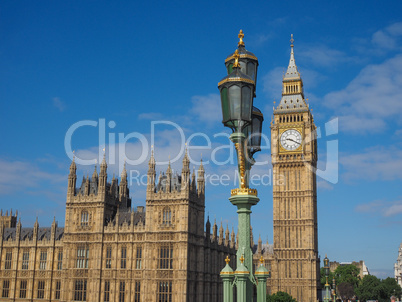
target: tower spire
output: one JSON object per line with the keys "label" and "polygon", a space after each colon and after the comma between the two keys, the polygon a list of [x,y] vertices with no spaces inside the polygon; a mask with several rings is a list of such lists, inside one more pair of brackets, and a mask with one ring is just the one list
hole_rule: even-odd
{"label": "tower spire", "polygon": [[294,54],[294,44],[293,34],[291,34],[291,40],[290,38],[291,46],[291,50],[289,63],[286,74],[284,75],[284,79],[300,79],[300,75],[297,68],[295,61]]}
{"label": "tower spire", "polygon": [[276,112],[296,111],[300,112],[307,111],[308,107],[306,103],[304,98],[303,83],[295,61],[294,50],[294,41],[293,34],[291,34],[290,45],[291,49],[289,63],[286,72],[283,76],[282,92],[282,96],[281,100],[278,105],[274,110]]}

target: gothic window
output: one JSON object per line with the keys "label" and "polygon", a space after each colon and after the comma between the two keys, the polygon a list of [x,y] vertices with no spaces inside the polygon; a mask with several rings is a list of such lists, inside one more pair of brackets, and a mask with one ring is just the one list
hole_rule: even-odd
{"label": "gothic window", "polygon": [[62,281],[56,281],[55,297],[56,300],[59,300],[60,298],[61,282]]}
{"label": "gothic window", "polygon": [[5,261],[5,267],[6,271],[7,269],[11,269],[12,265],[12,252],[13,251],[9,250],[6,252]]}
{"label": "gothic window", "polygon": [[62,270],[62,264],[63,256],[63,252],[62,250],[58,252],[58,259],[57,266],[57,270]]}
{"label": "gothic window", "polygon": [[81,226],[88,226],[88,223],[89,215],[87,211],[83,211],[81,214]]}
{"label": "gothic window", "polygon": [[159,269],[173,269],[173,247],[171,246],[163,246],[160,248],[159,259]]}
{"label": "gothic window", "polygon": [[142,263],[142,247],[137,247],[136,256],[136,269],[141,269]]}
{"label": "gothic window", "polygon": [[20,283],[20,292],[19,297],[23,299],[27,298],[26,297],[27,285],[27,280],[21,280]]}
{"label": "gothic window", "polygon": [[135,283],[134,298],[134,302],[140,302],[140,289],[141,285],[140,281],[136,281]]}
{"label": "gothic window", "polygon": [[2,297],[4,298],[8,298],[9,294],[9,280],[4,280],[3,283]]}
{"label": "gothic window", "polygon": [[124,269],[126,268],[126,259],[127,251],[126,247],[122,247],[121,250],[121,268]]}
{"label": "gothic window", "polygon": [[110,281],[105,281],[104,297],[104,302],[109,302],[110,300]]}
{"label": "gothic window", "polygon": [[38,281],[37,298],[40,299],[44,299],[45,291],[45,281],[41,280],[42,281]]}
{"label": "gothic window", "polygon": [[27,270],[29,267],[29,251],[25,250],[27,251],[23,251],[22,266],[22,270]]}
{"label": "gothic window", "polygon": [[77,249],[76,268],[88,268],[89,249],[89,248],[85,246],[81,246]]}
{"label": "gothic window", "polygon": [[160,302],[171,302],[172,300],[172,284],[171,280],[170,282],[164,281],[166,282],[159,282],[157,290],[158,290],[157,296],[158,296]]}
{"label": "gothic window", "polygon": [[120,282],[119,293],[119,302],[124,302],[125,300],[125,282],[123,281]]}
{"label": "gothic window", "polygon": [[40,255],[40,259],[39,268],[41,270],[46,270],[47,253],[46,251],[41,251]]}
{"label": "gothic window", "polygon": [[112,256],[112,247],[107,247],[106,254],[106,268],[109,269],[111,268]]}
{"label": "gothic window", "polygon": [[172,219],[171,211],[169,207],[167,207],[163,209],[163,218],[162,223],[165,225],[170,225],[171,223],[171,217]]}
{"label": "gothic window", "polygon": [[77,280],[75,281],[74,296],[74,301],[86,301],[86,300],[87,280]]}

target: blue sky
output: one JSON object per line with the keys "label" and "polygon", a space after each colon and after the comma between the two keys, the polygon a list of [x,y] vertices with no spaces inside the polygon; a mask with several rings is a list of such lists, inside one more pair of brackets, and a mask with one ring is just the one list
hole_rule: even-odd
{"label": "blue sky", "polygon": [[[229,158],[229,143],[227,138],[213,134],[229,132],[222,127],[217,82],[226,75],[224,59],[236,49],[239,29],[244,30],[246,47],[259,58],[256,106],[262,109],[265,116],[264,132],[269,138],[273,101],[280,100],[282,72],[288,65],[290,49],[290,34],[294,34],[296,63],[304,81],[305,93],[322,135],[319,141],[319,168],[331,174],[331,181],[318,177],[318,205],[319,251],[322,258],[327,254],[331,260],[343,261],[364,260],[372,273],[380,277],[392,276],[402,232],[402,119],[402,32],[401,3],[397,1],[281,1],[257,1],[247,4],[237,1],[146,1],[3,1],[0,5],[0,128],[2,132],[0,160],[0,209],[19,209],[24,227],[32,226],[37,215],[41,226],[49,226],[54,216],[63,226],[67,177],[70,160],[65,150],[65,136],[71,126],[80,121],[98,122],[97,127],[84,126],[72,134],[72,148],[81,159],[96,159],[105,144],[108,158],[117,162],[109,167],[109,174],[118,173],[123,161],[117,155],[123,150],[119,135],[137,135],[125,143],[125,152],[132,160],[149,155],[138,138],[143,136],[149,142],[153,121],[169,121],[180,126],[187,141],[193,133],[203,133],[211,140],[212,148],[228,146],[212,155],[212,149],[193,149],[198,146],[206,146],[206,139],[199,136],[189,142],[192,165],[197,169],[201,153],[205,162],[215,156],[222,162]],[[209,182],[206,191],[206,213],[219,224],[237,227],[236,209],[227,201],[233,184],[215,186]],[[260,203],[253,209],[252,222],[255,241],[260,236],[272,244],[272,186],[258,185]],[[158,161],[174,159],[184,143],[177,128],[167,124],[160,124],[155,127],[155,154]],[[233,175],[235,164],[219,165],[205,164],[206,174]],[[145,205],[145,187],[132,184],[131,190],[134,206]],[[339,132],[330,136],[325,131],[325,124],[334,119],[338,121]],[[147,161],[136,165],[128,165],[134,176],[146,173]],[[270,162],[253,168],[254,174],[269,175]],[[92,174],[93,165],[79,165],[78,185],[83,174]],[[337,142],[338,162],[326,165],[333,152],[332,142]],[[106,141],[100,147],[99,128],[104,118]],[[256,158],[261,162],[269,160],[270,150],[265,149]],[[176,171],[181,169],[180,159],[172,163]],[[166,169],[166,165],[159,165],[158,171]]]}

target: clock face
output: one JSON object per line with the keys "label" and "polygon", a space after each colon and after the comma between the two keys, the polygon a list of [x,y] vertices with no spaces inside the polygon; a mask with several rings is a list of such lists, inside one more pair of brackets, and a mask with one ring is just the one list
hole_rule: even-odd
{"label": "clock face", "polygon": [[281,137],[280,138],[280,143],[283,148],[289,151],[292,151],[297,149],[301,146],[302,140],[302,138],[300,132],[294,129],[289,129],[282,133]]}

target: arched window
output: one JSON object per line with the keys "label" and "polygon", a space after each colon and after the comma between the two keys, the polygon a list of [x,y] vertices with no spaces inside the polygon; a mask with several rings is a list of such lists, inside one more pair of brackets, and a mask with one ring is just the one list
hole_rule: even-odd
{"label": "arched window", "polygon": [[83,211],[81,214],[81,226],[87,226],[88,224],[88,218],[89,216],[87,211]]}
{"label": "arched window", "polygon": [[165,225],[170,225],[172,223],[171,219],[172,218],[171,213],[171,212],[170,208],[167,207],[163,209],[163,218],[162,223]]}

